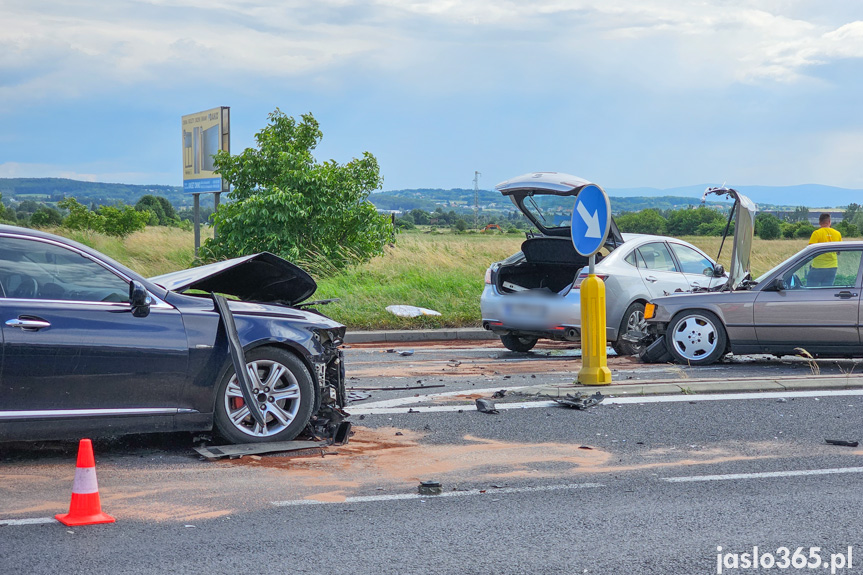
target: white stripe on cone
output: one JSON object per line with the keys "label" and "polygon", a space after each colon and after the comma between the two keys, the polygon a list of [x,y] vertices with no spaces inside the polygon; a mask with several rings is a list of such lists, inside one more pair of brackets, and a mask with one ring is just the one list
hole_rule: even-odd
{"label": "white stripe on cone", "polygon": [[89,468],[76,468],[72,491],[73,493],[82,494],[89,494],[98,493],[98,486],[95,468],[91,467]]}

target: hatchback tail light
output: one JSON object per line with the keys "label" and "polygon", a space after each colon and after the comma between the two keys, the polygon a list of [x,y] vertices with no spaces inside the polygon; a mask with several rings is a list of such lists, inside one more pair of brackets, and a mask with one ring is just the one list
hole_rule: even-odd
{"label": "hatchback tail light", "polygon": [[492,275],[491,268],[487,268],[486,272],[485,273],[485,278],[484,280],[486,285],[491,285],[492,283]]}
{"label": "hatchback tail light", "polygon": [[[580,289],[581,284],[590,274],[586,272],[581,272],[577,277],[574,283],[574,289]],[[598,278],[604,282],[609,276],[609,274],[595,274],[597,278]]]}

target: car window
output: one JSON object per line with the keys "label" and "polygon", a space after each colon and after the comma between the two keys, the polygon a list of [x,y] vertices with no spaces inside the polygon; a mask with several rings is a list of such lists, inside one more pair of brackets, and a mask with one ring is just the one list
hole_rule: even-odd
{"label": "car window", "polygon": [[627,255],[624,259],[625,262],[633,266],[633,267],[637,267],[636,256],[636,252],[634,249],[634,251]]}
{"label": "car window", "polygon": [[639,267],[643,267],[650,270],[659,271],[678,271],[671,254],[664,242],[657,242],[644,245],[637,249],[639,256]]}
{"label": "car window", "polygon": [[[856,287],[857,279],[863,251],[859,250],[845,250],[841,251],[824,253],[810,256],[801,263],[785,273],[782,277],[788,289],[846,288]],[[824,259],[825,254],[832,256]]]}
{"label": "car window", "polygon": [[692,274],[704,274],[705,270],[713,270],[713,262],[709,259],[690,247],[674,243],[670,243],[671,247],[679,262],[683,273]]}
{"label": "car window", "polygon": [[103,302],[128,302],[129,290],[128,282],[87,257],[75,251],[53,244],[35,240],[12,238],[0,238],[0,285],[4,297],[22,299],[60,300]]}

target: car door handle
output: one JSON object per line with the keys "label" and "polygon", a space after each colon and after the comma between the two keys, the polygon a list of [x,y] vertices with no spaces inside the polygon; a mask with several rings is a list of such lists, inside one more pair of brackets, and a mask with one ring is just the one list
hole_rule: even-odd
{"label": "car door handle", "polygon": [[653,283],[659,280],[654,276],[646,276],[645,279],[647,281]]}
{"label": "car door handle", "polygon": [[849,292],[851,291],[842,291],[833,295],[836,297],[844,299],[849,299],[853,297],[856,297],[860,294]]}
{"label": "car door handle", "polygon": [[38,319],[28,319],[15,318],[5,321],[5,326],[14,327],[27,330],[36,330],[50,327],[50,323],[46,321]]}

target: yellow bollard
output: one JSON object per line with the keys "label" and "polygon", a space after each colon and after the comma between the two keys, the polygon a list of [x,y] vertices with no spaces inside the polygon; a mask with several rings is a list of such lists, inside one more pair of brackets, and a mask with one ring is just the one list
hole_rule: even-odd
{"label": "yellow bollard", "polygon": [[580,287],[582,365],[577,377],[577,383],[584,385],[607,385],[611,383],[611,373],[607,365],[607,356],[605,286],[604,282],[591,273],[582,283]]}

